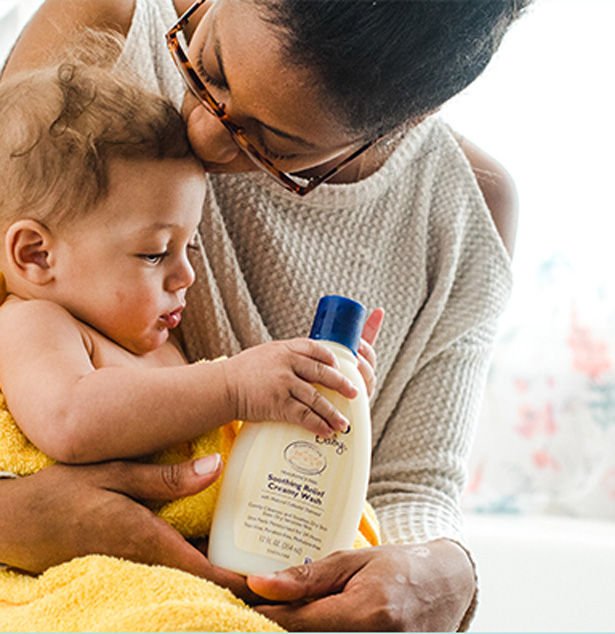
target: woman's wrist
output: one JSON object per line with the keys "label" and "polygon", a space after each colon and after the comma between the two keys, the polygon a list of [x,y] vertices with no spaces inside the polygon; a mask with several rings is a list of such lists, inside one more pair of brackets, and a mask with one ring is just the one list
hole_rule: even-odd
{"label": "woman's wrist", "polygon": [[476,568],[470,553],[465,547],[452,539],[442,538],[426,544],[437,561],[441,562],[441,568],[446,573],[438,576],[448,587],[445,592],[450,596],[452,609],[457,609],[459,616],[456,631],[466,631],[474,616],[477,605],[477,589],[478,591]]}

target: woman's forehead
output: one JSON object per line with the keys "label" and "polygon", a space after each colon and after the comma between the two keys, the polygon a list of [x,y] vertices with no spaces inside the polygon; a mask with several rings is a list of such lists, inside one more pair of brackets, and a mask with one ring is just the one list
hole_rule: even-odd
{"label": "woman's forehead", "polygon": [[198,37],[204,38],[203,59],[208,66],[222,64],[229,87],[233,110],[244,112],[270,126],[318,145],[347,144],[352,136],[341,125],[342,119],[331,105],[316,74],[304,65],[296,64],[289,57],[284,45],[281,31],[267,19],[266,6],[253,0],[217,0],[203,22]]}

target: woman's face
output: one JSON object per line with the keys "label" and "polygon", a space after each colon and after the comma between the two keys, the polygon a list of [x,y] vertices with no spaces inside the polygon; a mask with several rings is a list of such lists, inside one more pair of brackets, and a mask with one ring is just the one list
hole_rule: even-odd
{"label": "woman's face", "polygon": [[[308,70],[292,64],[284,55],[277,29],[263,19],[264,7],[249,0],[219,0],[205,5],[206,11],[196,28],[189,44],[189,56],[206,86],[219,102],[224,104],[229,118],[242,127],[256,148],[282,171],[294,173],[320,167],[352,146],[360,139],[345,130],[322,96],[322,89]],[[253,163],[237,146],[224,126],[188,91],[185,97],[182,110],[187,123],[190,142],[209,172],[242,172],[256,169]]]}

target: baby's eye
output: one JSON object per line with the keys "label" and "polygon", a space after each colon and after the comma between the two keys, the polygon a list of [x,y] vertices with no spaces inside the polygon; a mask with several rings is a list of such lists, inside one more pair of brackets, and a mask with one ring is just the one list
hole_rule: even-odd
{"label": "baby's eye", "polygon": [[148,264],[152,265],[156,265],[162,262],[169,254],[167,251],[162,253],[150,254],[140,254],[137,256]]}

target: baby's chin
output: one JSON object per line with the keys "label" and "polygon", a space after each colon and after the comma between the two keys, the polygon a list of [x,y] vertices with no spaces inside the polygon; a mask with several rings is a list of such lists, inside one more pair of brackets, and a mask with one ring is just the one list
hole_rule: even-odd
{"label": "baby's chin", "polygon": [[168,328],[159,327],[154,329],[153,333],[147,336],[134,338],[128,338],[120,340],[116,340],[116,343],[129,352],[137,356],[144,356],[158,350],[168,341],[170,334]]}

